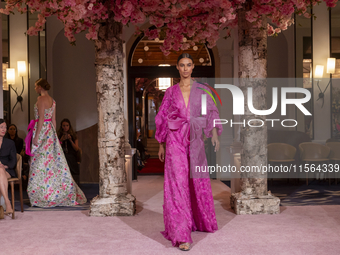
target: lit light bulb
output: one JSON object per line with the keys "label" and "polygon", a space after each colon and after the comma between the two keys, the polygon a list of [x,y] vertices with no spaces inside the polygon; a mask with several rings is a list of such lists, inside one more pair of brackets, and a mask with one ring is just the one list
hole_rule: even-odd
{"label": "lit light bulb", "polygon": [[198,49],[199,48],[195,45],[193,48],[194,51],[197,51]]}
{"label": "lit light bulb", "polygon": [[202,59],[201,57],[199,60],[200,63],[203,63],[204,61],[203,57]]}
{"label": "lit light bulb", "polygon": [[155,38],[155,42],[159,42],[159,38]]}
{"label": "lit light bulb", "polygon": [[184,43],[187,42],[187,38],[184,37],[183,40]]}
{"label": "lit light bulb", "polygon": [[144,48],[145,51],[148,51],[149,49],[148,45],[147,47],[146,45]]}
{"label": "lit light bulb", "polygon": [[138,61],[138,63],[141,63],[139,64],[143,63],[143,59],[141,58],[139,58]]}

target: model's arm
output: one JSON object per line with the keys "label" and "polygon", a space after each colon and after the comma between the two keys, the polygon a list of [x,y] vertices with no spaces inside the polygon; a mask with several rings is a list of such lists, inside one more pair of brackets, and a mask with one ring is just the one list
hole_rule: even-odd
{"label": "model's arm", "polygon": [[164,148],[164,142],[162,142],[161,144],[160,142],[158,156],[159,156],[159,160],[162,162],[164,162],[165,151]]}
{"label": "model's arm", "polygon": [[158,155],[161,162],[164,162],[165,155],[164,144],[166,140],[168,129],[167,117],[168,115],[168,110],[171,104],[171,88],[168,88],[166,91],[160,107],[158,113],[155,118],[156,130],[155,139],[160,143]]}
{"label": "model's arm", "polygon": [[44,122],[44,116],[45,106],[43,101],[40,96],[39,98],[38,96],[37,105],[38,109],[39,119],[37,127],[37,132],[36,130],[35,136],[33,140],[33,144],[37,146],[38,144],[38,138]]}
{"label": "model's arm", "polygon": [[212,130],[212,136],[211,141],[213,145],[214,147],[215,145],[215,150],[213,151],[217,152],[219,149],[219,143],[217,131],[215,127]]}
{"label": "model's arm", "polygon": [[52,116],[52,123],[54,127],[55,131],[56,129],[56,107],[55,105],[54,110]]}

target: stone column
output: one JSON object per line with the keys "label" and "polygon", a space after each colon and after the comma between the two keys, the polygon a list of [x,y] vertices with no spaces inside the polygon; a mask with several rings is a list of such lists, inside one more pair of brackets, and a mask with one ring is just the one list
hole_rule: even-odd
{"label": "stone column", "polygon": [[96,57],[95,63],[97,78],[96,88],[97,92],[97,100],[99,117],[98,126],[99,169],[99,195],[91,201],[90,216],[115,216],[134,215],[135,211],[135,197],[127,193],[127,179],[125,169],[125,145],[124,122],[124,93],[123,70],[123,45],[121,37],[122,33],[122,25],[114,21],[113,17],[110,17],[104,25],[100,27],[97,40],[95,41]]}
{"label": "stone column", "polygon": [[[265,79],[267,76],[267,31],[252,27],[245,17],[246,10],[241,8],[238,12],[239,72],[239,86],[245,96],[245,114],[241,118],[241,122],[245,121],[246,125],[241,127],[241,143],[242,147],[241,154],[241,165],[251,167],[256,166],[258,167],[267,165],[267,128],[265,124],[261,127],[249,127],[247,124],[249,119],[257,119],[261,120],[265,123],[265,116],[256,116],[249,111],[247,101],[247,93],[248,87],[252,87],[253,91],[253,104],[255,109],[260,110],[267,109],[266,104],[266,83]],[[263,172],[250,172],[246,173],[241,173],[241,192],[232,194],[231,199],[231,206],[237,214],[275,214],[280,212],[279,206],[280,202],[279,198],[272,196],[267,190],[267,175]],[[252,121],[252,125],[257,126],[261,126],[261,121]],[[264,15],[262,26],[267,27],[266,17]]]}

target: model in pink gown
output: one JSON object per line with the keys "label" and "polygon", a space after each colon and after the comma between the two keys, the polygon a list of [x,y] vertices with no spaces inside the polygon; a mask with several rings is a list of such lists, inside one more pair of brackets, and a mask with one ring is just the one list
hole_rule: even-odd
{"label": "model in pink gown", "polygon": [[[194,82],[191,89],[188,106],[186,107],[179,83],[167,89],[158,113],[155,119],[156,125],[156,132],[155,137],[159,143],[166,143],[165,167],[164,172],[164,200],[163,211],[165,231],[161,232],[165,238],[171,241],[173,246],[178,246],[183,242],[192,243],[191,232],[194,231],[215,232],[218,228],[215,213],[214,205],[211,188],[209,173],[199,173],[195,172],[195,166],[207,166],[207,162],[205,153],[202,129],[207,137],[212,137],[213,123],[213,119],[219,119],[219,115],[218,110],[210,96],[207,94],[207,114],[201,117],[201,95],[206,93],[197,87],[207,89],[207,86]],[[216,127],[218,136],[222,133],[222,127],[219,123]]]}

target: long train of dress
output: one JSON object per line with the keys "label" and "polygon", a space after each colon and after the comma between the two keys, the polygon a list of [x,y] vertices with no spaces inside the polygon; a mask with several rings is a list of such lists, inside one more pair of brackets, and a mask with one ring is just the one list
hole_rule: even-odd
{"label": "long train of dress", "polygon": [[[38,138],[38,146],[32,145],[32,152],[34,156],[30,158],[30,170],[27,190],[30,200],[32,206],[44,207],[67,206],[73,206],[79,204],[86,203],[87,199],[82,191],[78,186],[73,179],[68,166],[55,129],[52,124],[51,120],[56,103],[53,99],[53,104],[51,108],[45,109],[44,122]],[[34,106],[35,115],[35,119],[39,119],[37,105]],[[36,121],[33,131],[33,138],[37,129],[37,123]]]}

